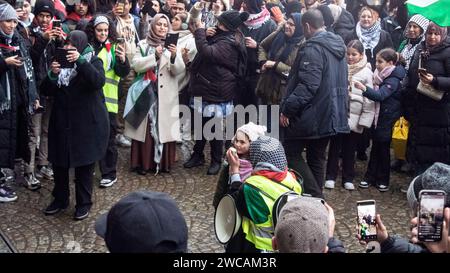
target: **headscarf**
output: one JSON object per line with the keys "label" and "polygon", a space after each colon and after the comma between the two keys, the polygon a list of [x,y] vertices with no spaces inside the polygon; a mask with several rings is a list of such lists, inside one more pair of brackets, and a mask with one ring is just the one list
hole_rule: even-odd
{"label": "headscarf", "polygon": [[[85,58],[88,63],[94,54],[94,50],[88,43],[88,38],[84,31],[74,30],[69,35],[67,39],[77,50],[81,56]],[[68,86],[71,80],[77,76],[77,64],[76,62],[73,68],[63,68],[59,74],[58,77],[57,83],[59,87],[64,86]]]}
{"label": "headscarf", "polygon": [[154,29],[155,28],[158,21],[162,18],[166,19],[167,20],[168,28],[168,32],[172,31],[172,30],[169,18],[164,14],[159,13],[154,16],[154,17],[150,24],[148,33],[147,38],[147,42],[149,46],[153,47],[157,47],[160,45],[164,45],[164,41],[165,37],[161,37],[157,35]]}
{"label": "headscarf", "polygon": [[250,161],[254,169],[254,174],[264,176],[272,180],[279,182],[285,179],[287,175],[288,169],[287,161],[284,149],[280,142],[276,139],[268,136],[261,136],[250,144]]}
{"label": "headscarf", "polygon": [[429,32],[434,31],[438,32],[440,34],[441,38],[440,42],[436,45],[432,46],[428,44],[426,39],[425,38],[426,48],[428,49],[432,49],[439,46],[446,40],[447,34],[447,28],[438,26],[438,25],[431,21],[426,32],[427,35]]}
{"label": "headscarf", "polygon": [[[295,31],[291,38],[285,34],[284,29],[280,30],[276,36],[273,41],[269,52],[268,57],[271,60],[285,62],[294,48],[296,44],[300,42],[303,36],[303,28],[301,22],[301,13],[292,13],[290,17],[293,19],[295,26]],[[280,50],[284,46],[285,46],[281,54],[279,54]]]}
{"label": "headscarf", "polygon": [[[416,39],[407,39],[407,43],[401,52],[402,57],[405,59],[406,63],[406,71],[407,69],[408,71],[411,58],[412,58],[417,47],[420,43],[422,41],[425,39],[425,33],[428,27],[430,21],[421,15],[419,14],[415,14],[417,15],[412,16],[410,20],[408,21],[407,26],[412,22],[416,23],[422,30],[422,32],[420,36]],[[404,36],[406,37],[407,32],[409,27],[405,28]]]}

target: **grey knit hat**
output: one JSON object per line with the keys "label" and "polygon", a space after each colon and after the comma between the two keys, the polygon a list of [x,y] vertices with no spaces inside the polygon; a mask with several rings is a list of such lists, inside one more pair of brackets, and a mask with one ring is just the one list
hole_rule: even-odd
{"label": "grey knit hat", "polygon": [[411,209],[415,210],[417,206],[418,202],[419,194],[421,190],[442,190],[447,193],[447,198],[445,206],[450,208],[450,166],[442,163],[436,162],[423,173],[413,179],[408,189],[407,194],[408,203]]}
{"label": "grey knit hat", "polygon": [[251,164],[255,167],[259,163],[269,163],[276,168],[271,170],[276,171],[285,171],[287,167],[287,161],[284,149],[281,143],[277,139],[267,136],[261,136],[256,140],[251,143],[249,148],[250,156],[250,160]]}
{"label": "grey knit hat", "polygon": [[325,251],[329,237],[328,230],[329,226],[328,221],[328,212],[325,206],[315,198],[301,197],[288,202],[281,211],[275,230],[275,235],[279,251],[283,253],[322,253]]}
{"label": "grey knit hat", "polygon": [[6,3],[5,3],[0,5],[0,21],[14,20],[18,21],[18,17],[16,12],[13,7],[10,4]]}

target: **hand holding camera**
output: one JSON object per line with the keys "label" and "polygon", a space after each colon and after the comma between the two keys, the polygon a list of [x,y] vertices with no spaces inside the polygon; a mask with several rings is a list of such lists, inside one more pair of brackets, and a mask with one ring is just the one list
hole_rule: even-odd
{"label": "hand holding camera", "polygon": [[126,58],[125,56],[125,52],[124,48],[122,44],[117,44],[116,50],[115,52],[116,56],[120,61],[121,63],[125,63]]}
{"label": "hand holding camera", "polygon": [[57,62],[55,61],[51,63],[50,70],[51,70],[53,74],[58,75],[61,71],[61,65]]}

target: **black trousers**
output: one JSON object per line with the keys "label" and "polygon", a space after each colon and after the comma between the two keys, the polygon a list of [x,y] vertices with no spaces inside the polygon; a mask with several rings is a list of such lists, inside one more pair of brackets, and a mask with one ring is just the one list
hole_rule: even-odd
{"label": "black trousers", "polygon": [[[92,186],[93,174],[95,163],[94,163],[83,166],[77,167],[75,169],[75,180],[76,202],[76,209],[86,208],[90,209],[92,205],[91,197],[92,195]],[[59,167],[53,164],[54,178],[54,188],[52,194],[56,202],[62,205],[68,204],[69,202],[70,191],[69,188],[69,168]]]}
{"label": "black trousers", "polygon": [[[329,137],[326,138],[302,140],[288,140],[284,141],[284,147],[286,154],[289,167],[295,170],[301,174],[303,178],[303,188],[304,192],[310,194],[314,197],[323,198],[322,190],[324,185],[326,157],[326,149],[329,141]],[[302,153],[306,147],[306,162],[304,159]]]}
{"label": "black trousers", "polygon": [[[215,125],[212,129],[212,133],[217,132],[218,129],[221,133],[219,134],[221,139],[220,140],[216,139],[209,140],[211,151],[210,150],[211,156],[211,163],[215,162],[216,163],[220,163],[222,162],[223,150],[223,145],[224,141],[222,140],[223,136],[222,127],[221,125],[220,128],[216,128],[216,126]],[[204,132],[202,132],[202,139],[200,140],[196,140],[195,143],[193,150],[194,150],[194,154],[199,156],[203,156],[203,151],[207,141],[205,137]],[[204,128],[205,124],[209,121],[215,118],[211,117],[202,117],[202,128]],[[220,123],[222,126],[222,118],[216,118],[221,121]]]}
{"label": "black trousers", "polygon": [[238,104],[242,105],[246,107],[249,105],[253,105],[258,106],[258,99],[256,95],[256,91],[255,91],[258,81],[259,77],[259,73],[254,75],[248,75],[245,80],[244,82],[240,82],[239,92],[235,95],[234,105],[238,105]]}
{"label": "black trousers", "polygon": [[116,168],[118,156],[117,145],[116,147],[115,137],[117,133],[117,120],[116,118],[117,114],[113,113],[109,113],[110,129],[110,133],[107,150],[105,155],[103,159],[99,163],[101,173],[103,179],[116,179]]}
{"label": "black trousers", "polygon": [[373,185],[382,185],[389,186],[390,174],[390,141],[383,142],[372,140],[372,148],[368,165],[367,170],[365,176],[365,181]]}
{"label": "black trousers", "polygon": [[353,182],[355,175],[354,165],[355,163],[355,153],[357,144],[361,134],[351,132],[348,134],[339,134],[334,136],[330,138],[330,143],[328,153],[328,159],[326,173],[326,180],[332,180],[336,181],[338,175],[339,167],[339,160],[341,152],[342,154],[342,184],[346,182]]}
{"label": "black trousers", "polygon": [[370,145],[371,135],[371,129],[365,128],[363,131],[363,132],[358,140],[357,145],[357,153],[360,154],[366,154],[367,147],[368,149]]}

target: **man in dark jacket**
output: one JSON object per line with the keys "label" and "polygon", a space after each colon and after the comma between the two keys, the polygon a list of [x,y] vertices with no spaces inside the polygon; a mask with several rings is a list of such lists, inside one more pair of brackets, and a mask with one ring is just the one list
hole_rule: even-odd
{"label": "man in dark jacket", "polygon": [[[217,124],[221,124],[223,117],[232,113],[233,100],[236,90],[238,82],[239,67],[238,63],[245,62],[246,56],[243,34],[236,29],[248,18],[248,12],[240,13],[237,11],[228,11],[221,14],[218,18],[219,23],[213,36],[207,38],[203,24],[199,22],[193,27],[197,50],[198,52],[190,67],[191,75],[189,90],[189,94],[193,97],[199,97],[202,99],[199,110],[195,104],[196,99],[190,102],[195,111],[200,110],[202,115],[202,129],[206,123],[214,118],[219,119],[214,124],[214,135],[217,135],[217,130],[222,131],[222,128],[217,128]],[[207,174],[214,175],[218,173],[220,169],[223,152],[223,141],[215,137],[210,140],[211,150],[211,164],[208,170]],[[196,141],[193,153],[189,161],[184,164],[185,169],[205,164],[203,152],[206,142],[206,136],[202,132],[201,139]],[[198,139],[198,135],[194,137]]]}
{"label": "man in dark jacket", "polygon": [[[290,166],[298,171],[304,176],[304,191],[316,197],[322,197],[322,187],[324,182],[325,168],[325,151],[330,137],[339,133],[349,133],[348,116],[347,66],[345,58],[346,47],[340,37],[324,30],[324,21],[320,11],[315,9],[306,12],[302,18],[302,24],[307,41],[300,50],[297,59],[288,79],[287,94],[282,103],[280,119],[281,126],[285,128],[285,148]],[[301,154],[306,147],[308,164],[307,166]]]}
{"label": "man in dark jacket", "polygon": [[247,67],[245,79],[241,84],[236,94],[236,98],[235,100],[236,104],[241,104],[245,107],[249,105],[258,105],[258,100],[255,91],[259,76],[259,70],[261,66],[258,60],[258,51],[259,43],[276,30],[277,26],[276,22],[270,18],[270,13],[263,5],[263,0],[244,0],[243,9],[249,13],[250,15],[246,22],[240,28],[245,37],[245,45],[247,49],[247,53],[248,57],[247,62]]}

